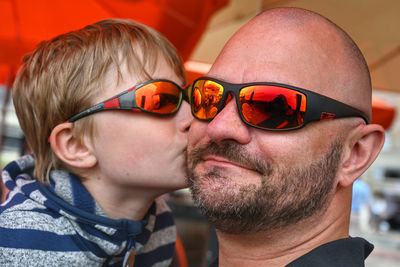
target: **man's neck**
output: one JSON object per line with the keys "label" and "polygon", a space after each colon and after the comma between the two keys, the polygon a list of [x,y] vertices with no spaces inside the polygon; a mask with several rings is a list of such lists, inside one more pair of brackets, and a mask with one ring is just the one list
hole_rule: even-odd
{"label": "man's neck", "polygon": [[[337,213],[333,212],[329,209],[322,215],[317,216],[280,230],[272,232],[264,232],[252,234],[247,234],[235,235],[218,232],[219,248],[219,266],[223,267],[248,266],[246,267],[258,266],[284,266],[317,247],[328,242],[342,238],[348,237],[349,220],[347,212]],[[336,216],[331,215],[336,213]]]}

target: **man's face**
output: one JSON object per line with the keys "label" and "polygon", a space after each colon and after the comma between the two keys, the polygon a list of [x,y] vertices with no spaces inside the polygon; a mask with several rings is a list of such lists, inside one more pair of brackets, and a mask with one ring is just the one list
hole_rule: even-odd
{"label": "man's face", "polygon": [[[230,233],[252,233],[265,230],[277,230],[324,211],[333,195],[336,182],[336,173],[340,160],[342,143],[335,122],[329,121],[312,123],[299,130],[280,132],[272,132],[248,127],[241,120],[234,100],[232,98],[210,123],[194,121],[189,132],[188,155],[188,166],[194,200],[217,229]],[[310,89],[317,88],[322,95],[330,88],[326,73],[330,68],[328,63],[322,60],[327,52],[313,43],[303,44],[309,40],[292,33],[273,32],[263,38],[259,35],[238,36],[240,40],[229,44],[215,62],[208,76],[234,83],[259,82],[279,82]],[[268,40],[268,44],[260,44],[261,40]]]}

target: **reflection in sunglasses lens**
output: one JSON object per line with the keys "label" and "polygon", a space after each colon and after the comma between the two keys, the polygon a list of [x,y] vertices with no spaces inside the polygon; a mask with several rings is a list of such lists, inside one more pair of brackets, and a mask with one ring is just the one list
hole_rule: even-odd
{"label": "reflection in sunglasses lens", "polygon": [[224,91],[222,85],[212,81],[208,80],[198,80],[193,87],[194,88],[193,93],[192,100],[193,100],[192,104],[192,108],[195,116],[199,119],[211,119],[215,117],[218,112],[218,106],[222,98],[223,92]]}
{"label": "reflection in sunglasses lens", "polygon": [[241,111],[246,122],[255,126],[266,129],[286,129],[299,127],[303,124],[306,105],[306,99],[305,95],[296,91],[291,89],[268,85],[256,85],[243,88],[240,92],[240,101]]}
{"label": "reflection in sunglasses lens", "polygon": [[165,82],[155,82],[143,86],[136,91],[136,102],[139,107],[149,112],[161,114],[169,114],[174,113],[177,109],[181,99],[181,92],[179,88],[173,84]]}

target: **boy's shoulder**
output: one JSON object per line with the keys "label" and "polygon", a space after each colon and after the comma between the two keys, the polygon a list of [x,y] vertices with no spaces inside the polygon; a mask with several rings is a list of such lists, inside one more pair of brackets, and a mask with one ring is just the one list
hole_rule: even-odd
{"label": "boy's shoulder", "polygon": [[[1,211],[0,216],[0,266],[12,265],[13,266],[17,265],[21,266],[27,264],[37,266],[45,266],[57,258],[58,261],[65,262],[56,255],[64,251],[75,251],[79,250],[75,243],[71,241],[71,237],[75,234],[74,229],[71,224],[66,218],[56,215],[47,208],[30,200],[27,200],[16,205],[9,206]],[[71,263],[74,259],[65,261]],[[70,257],[64,253],[63,257]],[[41,262],[35,262],[40,259]]]}
{"label": "boy's shoulder", "polygon": [[[70,224],[66,219],[66,218],[56,214],[44,206],[29,199],[15,205],[4,206],[0,207],[0,234],[2,240],[8,237],[13,239],[15,241],[20,238],[28,238],[33,237],[37,233],[72,234],[71,227],[66,226]],[[32,240],[32,242],[36,242],[38,240]]]}

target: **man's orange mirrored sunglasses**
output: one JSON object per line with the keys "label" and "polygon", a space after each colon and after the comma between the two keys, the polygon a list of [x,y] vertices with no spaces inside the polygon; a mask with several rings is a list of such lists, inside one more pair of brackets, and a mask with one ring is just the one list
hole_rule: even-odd
{"label": "man's orange mirrored sunglasses", "polygon": [[234,84],[207,77],[203,77],[194,81],[193,85],[189,93],[192,113],[196,119],[208,121],[213,119],[224,107],[229,94],[232,93],[235,97],[241,119],[248,125],[261,129],[268,130],[291,130],[301,128],[310,122],[336,118],[353,117],[361,117],[368,124],[370,119],[361,111],[341,102],[314,92],[285,84],[266,82],[259,82],[240,84]]}

